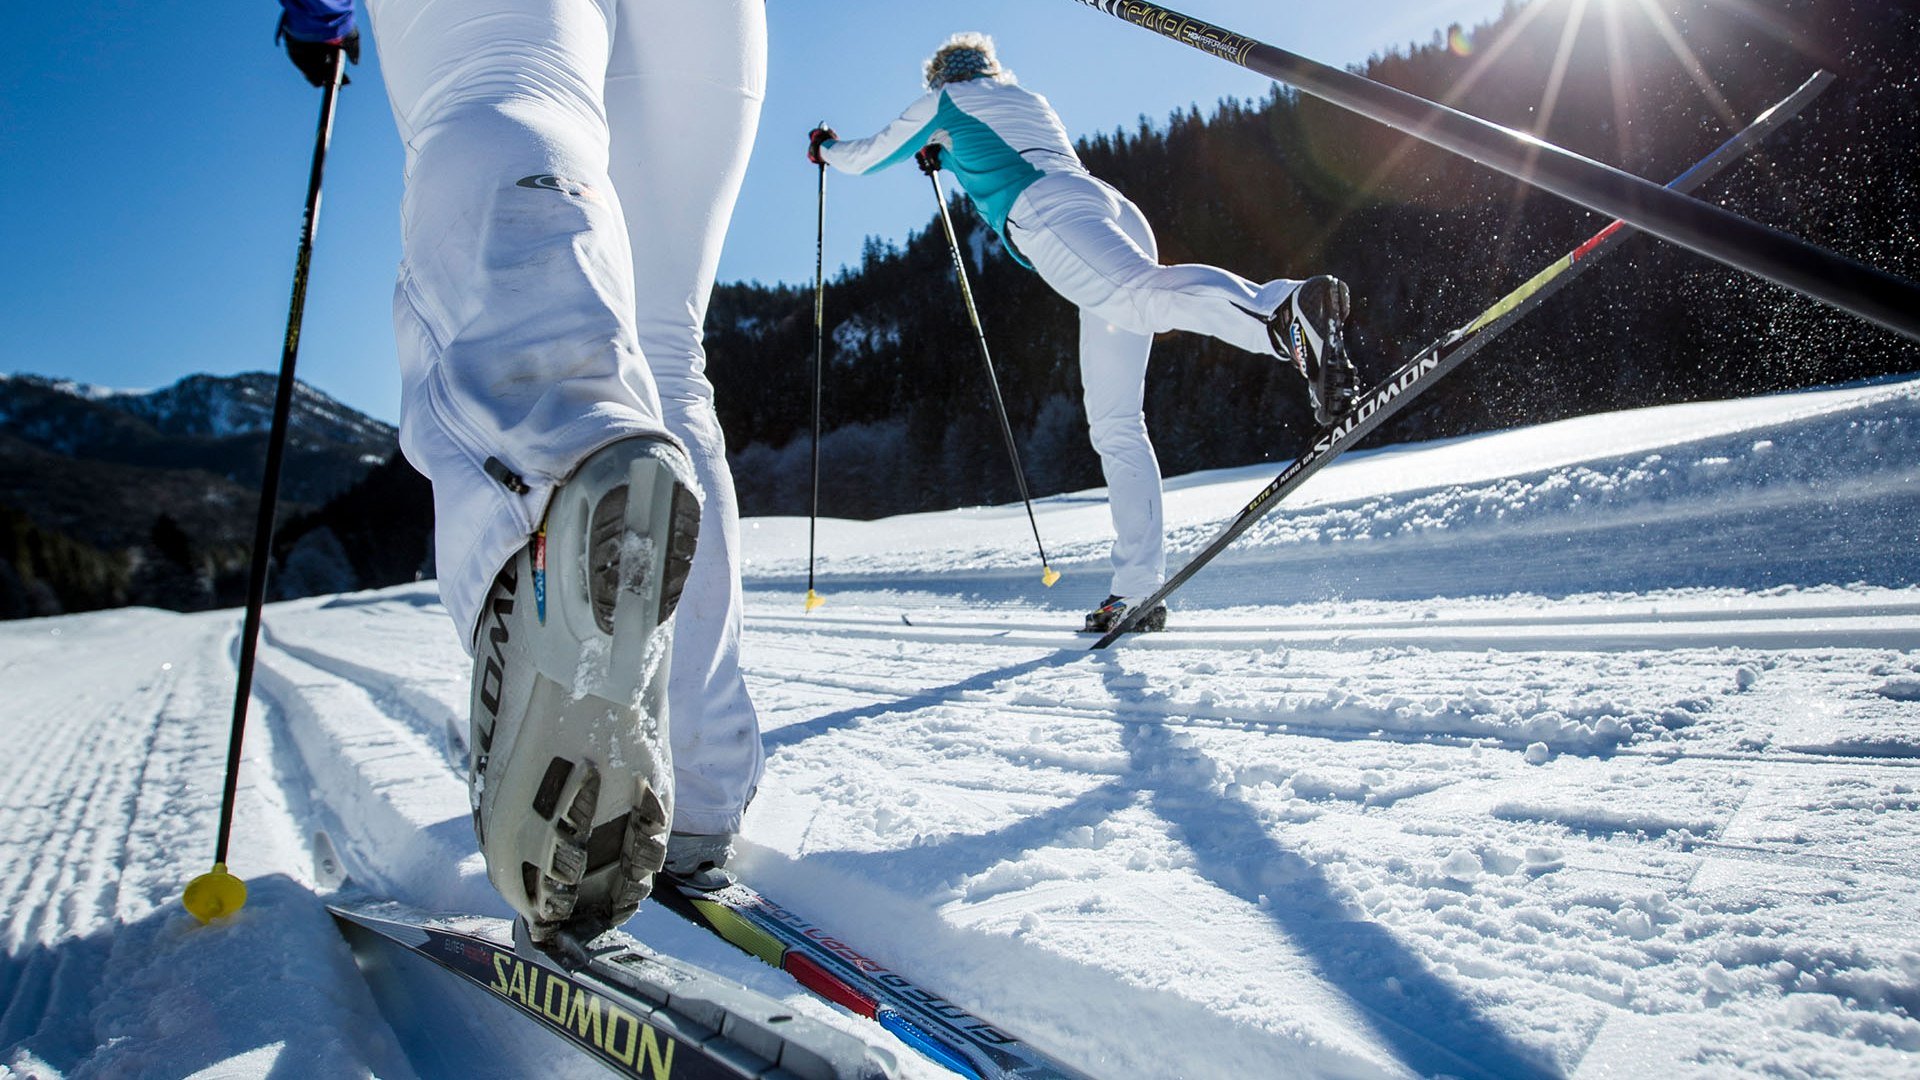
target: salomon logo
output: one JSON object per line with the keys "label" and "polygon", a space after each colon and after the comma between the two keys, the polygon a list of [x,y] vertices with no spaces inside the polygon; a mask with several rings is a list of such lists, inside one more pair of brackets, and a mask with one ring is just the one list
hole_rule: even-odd
{"label": "salomon logo", "polygon": [[598,201],[600,197],[597,191],[588,185],[551,174],[541,174],[524,177],[517,182],[517,186],[534,189],[551,190],[574,197]]}
{"label": "salomon logo", "polygon": [[[511,561],[502,572],[496,584],[496,594],[490,605],[491,626],[485,627],[488,651],[484,663],[478,695],[491,720],[497,721],[505,675],[504,648],[511,638],[507,620],[514,612],[518,581],[516,566]],[[495,724],[489,723],[481,736],[481,751],[484,755],[489,752]]]}
{"label": "salomon logo", "polygon": [[1441,357],[1436,353],[1427,356],[1415,366],[1401,372],[1388,383],[1378,389],[1311,446],[1310,453],[1317,455],[1328,451],[1376,413],[1392,404],[1405,393],[1432,373],[1440,365]]}

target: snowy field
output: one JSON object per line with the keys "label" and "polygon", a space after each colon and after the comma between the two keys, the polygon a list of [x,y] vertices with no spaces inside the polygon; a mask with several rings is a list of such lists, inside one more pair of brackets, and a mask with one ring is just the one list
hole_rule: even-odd
{"label": "snowy field", "polygon": [[[1920,380],[1665,408],[1352,456],[1329,468],[1179,595],[1169,631],[1096,654],[1071,629],[1106,590],[1102,492],[1044,499],[1038,519],[1063,582],[1046,591],[1018,505],[821,527],[822,609],[803,615],[806,521],[749,520],[747,663],[765,724],[769,771],[745,829],[747,878],[880,959],[1097,1077],[1917,1075],[1920,1067]],[[254,897],[238,918],[202,929],[177,906],[182,885],[207,867],[217,816],[238,618],[129,610],[0,625],[0,927],[0,1075],[92,1077],[412,1077],[417,1069],[325,914],[312,837],[324,831],[358,884],[427,908],[503,912],[478,867],[463,788],[466,665],[430,584],[270,607],[232,860]],[[649,907],[629,931],[881,1044],[888,1035],[811,999],[786,977]],[[1172,481],[1167,510],[1176,550],[1196,545],[1279,469],[1277,464]],[[898,1048],[912,1075],[944,1075]]]}

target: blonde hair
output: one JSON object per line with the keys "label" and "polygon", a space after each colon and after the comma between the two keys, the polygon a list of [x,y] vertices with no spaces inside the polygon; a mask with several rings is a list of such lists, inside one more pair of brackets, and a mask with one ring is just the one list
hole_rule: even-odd
{"label": "blonde hair", "polygon": [[973,31],[952,34],[925,63],[924,78],[928,89],[932,90],[948,84],[982,77],[1011,79],[1013,74],[999,66],[993,41],[988,35]]}

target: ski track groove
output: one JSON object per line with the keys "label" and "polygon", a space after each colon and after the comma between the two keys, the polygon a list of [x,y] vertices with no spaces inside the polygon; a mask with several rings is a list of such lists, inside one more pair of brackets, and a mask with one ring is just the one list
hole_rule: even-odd
{"label": "ski track groove", "polygon": [[[269,700],[277,717],[276,730],[288,737],[276,748],[275,769],[306,780],[307,796],[292,799],[288,808],[307,832],[303,848],[311,859],[313,831],[325,831],[352,877],[375,893],[430,909],[495,913],[501,906],[485,881],[446,872],[474,855],[465,781],[448,762],[444,747],[408,719],[385,713],[375,692],[352,679],[312,665],[282,649],[263,650],[256,694]],[[436,763],[430,776],[407,767],[418,760]]]}
{"label": "ski track groove", "polygon": [[[5,832],[65,833],[65,842],[41,847],[49,862],[18,861],[0,888],[0,904],[7,913],[7,969],[0,981],[7,1007],[0,1014],[0,1046],[52,1043],[44,1048],[79,1056],[90,1033],[76,1028],[46,1030],[47,1022],[73,1010],[75,1001],[99,1001],[111,993],[100,981],[117,954],[113,943],[94,937],[98,926],[139,921],[165,900],[177,869],[168,857],[211,816],[200,802],[184,815],[173,802],[181,779],[172,771],[175,760],[205,761],[204,755],[164,759],[157,751],[164,741],[178,740],[195,747],[207,742],[203,684],[226,673],[205,671],[204,658],[221,652],[204,644],[227,633],[219,623],[181,623],[189,641],[157,643],[156,648],[122,658],[113,677],[68,700],[58,730],[77,731],[79,737],[62,739],[45,730],[29,740],[32,769],[12,770],[0,800],[0,813],[10,819]],[[156,653],[183,658],[164,668],[153,662]]]}
{"label": "ski track groove", "polygon": [[[1473,711],[1494,672],[1428,675],[1422,699],[1458,702],[1448,709],[1467,709],[1452,720],[1430,715],[1418,718],[1418,730],[1391,730],[1395,718],[1386,714],[1401,696],[1393,692],[1372,700],[1350,674],[1305,669],[1289,661],[1276,668],[1269,686],[1243,676],[1244,699],[1219,706],[1164,696],[1159,703],[1137,700],[1104,700],[1086,705],[1037,691],[1029,680],[1017,688],[1018,701],[1006,700],[1004,682],[987,689],[953,690],[950,664],[896,658],[872,678],[821,673],[825,670],[872,667],[876,658],[839,648],[810,629],[805,642],[761,643],[749,674],[769,685],[805,685],[844,699],[898,700],[898,707],[877,706],[863,710],[868,720],[916,711],[931,704],[962,707],[977,698],[992,698],[990,707],[1000,713],[1042,717],[1072,716],[1090,721],[1110,716],[1130,723],[1158,723],[1184,727],[1256,730],[1328,740],[1389,742],[1410,745],[1490,745],[1522,750],[1536,738],[1526,730],[1503,733]],[[1781,750],[1754,752],[1706,746],[1650,745],[1631,737],[1589,751],[1660,759],[1906,770],[1920,767],[1920,751],[1912,756],[1839,751]],[[1687,660],[1703,684],[1751,651],[1730,646],[1676,651],[1663,658],[1672,669],[1676,660]],[[1068,651],[1049,654],[1036,648],[1036,662],[1069,668],[1078,660],[1101,660],[1102,655]],[[1352,649],[1287,649],[1288,658],[1330,657]],[[1830,678],[1818,689],[1829,698],[1843,697]],[[1344,711],[1353,716],[1348,723],[1327,723],[1324,718]],[[1549,647],[1515,652],[1516,657],[1561,650]],[[1002,642],[978,641],[967,644],[998,645]]]}
{"label": "ski track groove", "polygon": [[[430,744],[437,745],[448,769],[464,781],[465,757],[448,744],[446,737],[451,719],[438,701],[414,687],[409,679],[376,669],[343,656],[310,646],[295,644],[263,629],[263,643],[304,664],[358,686],[382,715],[401,722]],[[466,718],[461,716],[458,721],[464,726]]]}
{"label": "ski track groove", "polygon": [[[78,918],[89,899],[79,888],[100,864],[101,844],[111,849],[113,836],[125,834],[126,814],[122,811],[138,793],[128,775],[138,776],[137,761],[130,769],[127,754],[114,752],[114,744],[131,735],[152,744],[159,710],[142,708],[146,703],[165,701],[165,692],[143,686],[125,703],[84,719],[87,734],[80,740],[66,744],[66,753],[34,770],[43,783],[28,794],[31,805],[47,818],[62,818],[81,823],[69,843],[59,845],[54,867],[40,866],[27,875],[30,885],[12,890],[5,900],[9,912],[28,913],[26,923],[17,930],[16,944],[42,938],[40,933],[59,907],[62,925],[91,925],[92,918]],[[112,886],[112,881],[96,884],[96,890]],[[144,714],[145,731],[138,730]]]}
{"label": "ski track groove", "polygon": [[[1521,622],[1473,624],[1424,623],[1407,626],[1328,625],[1197,628],[1177,624],[1165,631],[1132,635],[1120,644],[1127,650],[1257,651],[1280,646],[1418,647],[1433,651],[1540,650],[1615,652],[1714,647],[1791,648],[1879,648],[1905,650],[1920,648],[1920,617],[1847,616],[1830,619],[1830,625],[1807,625],[1782,617],[1736,621],[1679,620],[1685,628],[1673,628],[1659,620],[1571,622],[1551,625],[1544,631]],[[848,636],[946,646],[967,645],[1054,649],[1064,654],[1092,650],[1093,636],[1055,627],[1029,631],[1006,625],[989,628],[893,627],[877,624],[870,627],[846,626],[837,631]],[[798,629],[766,624],[755,628],[792,633]]]}
{"label": "ski track groove", "polygon": [[[1805,606],[1755,604],[1748,608],[1690,608],[1678,603],[1670,609],[1584,613],[1542,612],[1534,616],[1444,614],[1422,617],[1379,618],[1330,615],[1319,619],[1285,618],[1258,621],[1198,623],[1183,619],[1171,633],[1177,636],[1242,635],[1252,632],[1294,632],[1338,634],[1348,631],[1412,629],[1441,631],[1495,627],[1602,626],[1613,624],[1642,624],[1795,621],[1811,619],[1920,617],[1920,602],[1888,600],[1845,604],[1821,604]],[[984,631],[988,643],[1010,631],[1039,633],[1091,642],[1094,636],[1061,628],[1070,617],[1066,612],[1046,620],[945,618],[909,615],[910,622],[884,616],[834,615],[788,616],[752,612],[746,617],[757,627],[785,632],[880,630],[892,639],[900,629]]]}
{"label": "ski track groove", "polygon": [[[299,833],[296,842],[312,861],[317,858],[315,833],[330,833],[335,817],[320,799],[320,787],[314,774],[300,753],[287,708],[274,693],[257,691],[255,712],[262,737],[255,742],[257,753],[271,775],[278,809],[287,824]],[[303,886],[315,887],[314,875],[310,872],[301,876]]]}

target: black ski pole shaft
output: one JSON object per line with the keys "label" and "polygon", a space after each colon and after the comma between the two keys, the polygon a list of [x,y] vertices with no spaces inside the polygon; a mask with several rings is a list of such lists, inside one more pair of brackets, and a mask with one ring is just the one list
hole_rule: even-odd
{"label": "black ski pole shaft", "polygon": [[1334,104],[1715,260],[1793,290],[1915,340],[1920,340],[1920,285],[1817,246],[1802,239],[1535,138],[1346,71],[1340,70],[1161,6],[1136,0],[1075,0],[1120,19],[1287,84]]}
{"label": "black ski pole shaft", "polygon": [[334,50],[334,72],[324,94],[311,167],[303,228],[296,261],[289,312],[256,519],[245,616],[242,633],[224,790],[214,860],[217,868],[225,864],[230,840],[242,747],[264,601],[280,475],[287,437],[295,370],[309,271],[320,206],[323,172],[345,60],[345,50]]}
{"label": "black ski pole shaft", "polygon": [[1009,454],[1018,489],[1027,513],[1043,569],[1042,582],[1050,588],[1058,579],[1060,575],[1051,567],[1042,542],[1014,436],[995,372],[983,326],[972,295],[963,257],[952,225],[936,170],[927,170],[944,231],[949,243],[962,297],[980,348],[993,401]]}
{"label": "black ski pole shaft", "polygon": [[821,423],[822,405],[824,315],[824,217],[826,164],[818,163],[817,227],[816,234],[816,285],[814,297],[814,326],[815,330],[811,434],[811,482],[812,490],[809,521],[809,547],[807,592],[803,610],[810,611],[825,602],[815,590],[815,537],[819,512]]}

